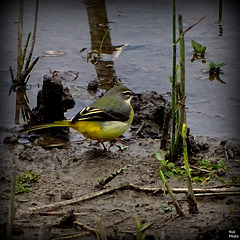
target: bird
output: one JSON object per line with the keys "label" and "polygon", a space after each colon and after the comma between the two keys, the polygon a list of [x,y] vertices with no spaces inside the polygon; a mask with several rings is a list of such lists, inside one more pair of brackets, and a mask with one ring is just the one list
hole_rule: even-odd
{"label": "bird", "polygon": [[131,126],[134,116],[134,112],[133,108],[131,104],[131,100],[135,93],[125,86],[121,86],[116,86],[112,88],[108,91],[101,97],[90,105],[84,108],[80,111],[72,118],[70,120],[66,120],[56,121],[52,123],[34,126],[29,129],[28,128],[28,132],[46,128],[57,127],[69,127],[74,129],[83,135],[86,139],[96,140],[101,143],[104,149],[104,152],[107,152],[107,147],[103,144],[108,141],[110,142],[114,141],[124,133]]}

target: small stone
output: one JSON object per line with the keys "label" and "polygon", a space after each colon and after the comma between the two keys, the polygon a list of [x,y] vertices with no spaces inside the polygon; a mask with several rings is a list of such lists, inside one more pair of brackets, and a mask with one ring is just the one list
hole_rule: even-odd
{"label": "small stone", "polygon": [[234,158],[234,154],[232,150],[231,149],[227,149],[227,153],[229,158],[232,159]]}
{"label": "small stone", "polygon": [[228,140],[222,140],[220,143],[221,147],[222,146],[226,145],[227,141]]}
{"label": "small stone", "polygon": [[66,200],[72,199],[73,198],[73,194],[72,191],[69,190],[67,191],[61,195],[61,199]]}
{"label": "small stone", "polygon": [[68,212],[61,220],[59,224],[60,227],[62,228],[66,228],[73,227],[73,222],[76,221],[76,218],[73,212],[73,210],[72,210]]}
{"label": "small stone", "polygon": [[91,80],[88,85],[87,90],[92,91],[96,91],[98,88],[98,81],[96,80]]}

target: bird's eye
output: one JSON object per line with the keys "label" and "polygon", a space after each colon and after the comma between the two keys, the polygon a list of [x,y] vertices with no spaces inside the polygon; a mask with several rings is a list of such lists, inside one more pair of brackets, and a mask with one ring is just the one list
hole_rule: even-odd
{"label": "bird's eye", "polygon": [[127,91],[123,92],[123,95],[125,99],[127,99],[133,96],[133,93],[130,91]]}

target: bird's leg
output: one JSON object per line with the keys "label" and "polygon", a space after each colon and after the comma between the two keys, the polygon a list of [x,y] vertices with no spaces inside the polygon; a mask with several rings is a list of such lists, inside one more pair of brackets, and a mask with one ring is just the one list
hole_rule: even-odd
{"label": "bird's leg", "polygon": [[115,140],[110,141],[110,145],[108,149],[108,152],[112,146],[117,142],[116,138]]}
{"label": "bird's leg", "polygon": [[118,142],[124,145],[124,142],[119,138],[117,138],[115,139],[111,141],[110,140],[110,145],[108,149],[109,151],[111,147],[117,142]]}
{"label": "bird's leg", "polygon": [[102,145],[104,149],[103,152],[106,153],[107,153],[108,150],[107,149],[105,145],[104,146],[104,142],[100,142]]}
{"label": "bird's leg", "polygon": [[124,140],[123,142],[120,138],[116,138],[115,141],[116,142],[118,142],[124,145]]}

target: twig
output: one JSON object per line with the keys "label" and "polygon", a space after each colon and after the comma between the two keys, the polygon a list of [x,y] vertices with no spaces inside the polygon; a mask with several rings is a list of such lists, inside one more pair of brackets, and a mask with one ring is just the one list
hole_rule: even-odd
{"label": "twig", "polygon": [[136,134],[136,135],[140,135],[145,124],[143,122],[140,127],[137,129]]}
{"label": "twig", "polygon": [[113,227],[113,226],[123,222],[130,218],[129,215],[128,217],[121,219],[116,220],[115,222],[111,224],[106,226],[106,228],[110,228]]}
{"label": "twig", "polygon": [[[150,187],[140,187],[130,183],[125,183],[127,184],[121,184],[117,186],[101,190],[100,191],[85,195],[80,197],[76,199],[72,199],[41,206],[37,207],[32,207],[28,209],[30,213],[34,212],[40,214],[41,212],[39,211],[52,211],[65,206],[70,205],[71,205],[98,197],[103,195],[112,193],[119,190],[132,190],[152,193],[156,192],[160,193],[164,193],[164,188]],[[217,188],[199,188],[193,189],[195,193],[216,193],[221,192],[222,194],[226,194],[230,193],[239,194],[240,196],[240,188],[235,187],[229,188],[224,187],[221,189]],[[177,193],[187,193],[189,189],[185,188],[172,188],[172,192]]]}
{"label": "twig", "polygon": [[54,211],[50,212],[43,212],[39,214],[42,216],[63,216],[66,214],[63,212],[57,212]]}
{"label": "twig", "polygon": [[64,201],[57,202],[52,204],[45,205],[38,207],[34,207],[28,209],[31,211],[36,211],[34,212],[43,211],[50,211],[63,207],[67,205],[72,205],[77,203],[95,198],[102,195],[111,193],[115,191],[126,187],[126,185],[120,185],[117,187],[111,187],[107,189],[102,190],[95,193],[90,194],[80,197],[76,199],[72,199]]}
{"label": "twig", "polygon": [[195,26],[203,20],[206,16],[204,16],[202,17],[193,24],[186,29],[183,33],[183,35],[184,35]]}
{"label": "twig", "polygon": [[229,195],[240,195],[240,192],[238,191],[234,192],[233,190],[232,192],[230,191],[228,192],[214,192],[210,193],[212,192],[208,193],[198,193],[194,195],[197,197],[201,197],[210,196],[214,196]]}
{"label": "twig", "polygon": [[161,228],[171,222],[182,215],[178,214],[176,215],[172,217],[170,217],[172,218],[160,226],[160,228]]}
{"label": "twig", "polygon": [[203,172],[210,173],[211,171],[205,169],[199,168],[195,166],[191,166],[190,169],[192,168]]}
{"label": "twig", "polygon": [[92,233],[96,234],[96,230],[94,228],[90,227],[89,226],[78,221],[75,221],[74,224],[81,227],[82,228],[83,228],[88,231]]}
{"label": "twig", "polygon": [[202,17],[193,24],[191,25],[186,29],[185,29],[177,40],[176,43],[177,44],[180,39],[190,30],[204,19],[206,16],[204,16]]}
{"label": "twig", "polygon": [[69,239],[77,238],[85,236],[90,234],[90,232],[88,231],[85,232],[73,235],[61,237],[53,238],[52,239],[62,240]]}

